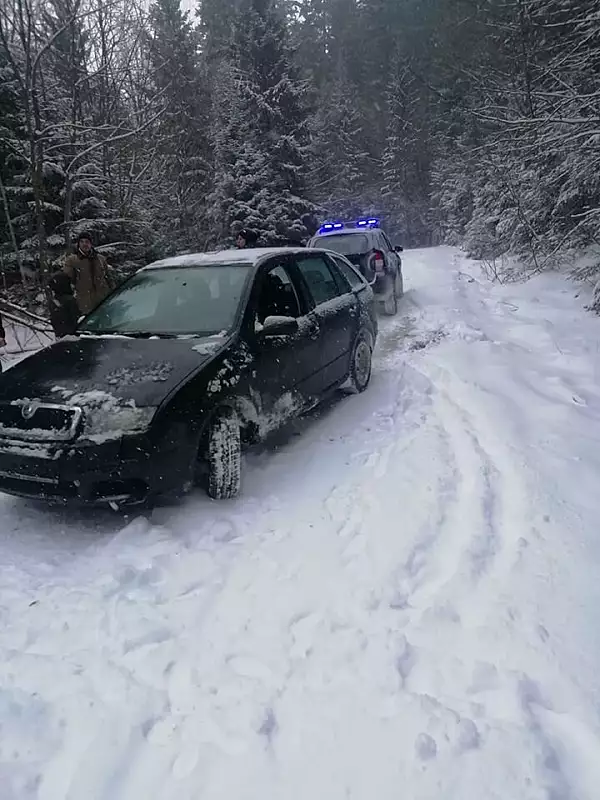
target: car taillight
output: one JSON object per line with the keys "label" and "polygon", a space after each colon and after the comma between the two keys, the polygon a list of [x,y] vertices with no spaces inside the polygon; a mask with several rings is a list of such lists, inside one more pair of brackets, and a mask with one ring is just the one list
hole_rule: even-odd
{"label": "car taillight", "polygon": [[375,251],[371,258],[371,265],[376,273],[383,273],[385,270],[385,261],[383,253],[380,251]]}

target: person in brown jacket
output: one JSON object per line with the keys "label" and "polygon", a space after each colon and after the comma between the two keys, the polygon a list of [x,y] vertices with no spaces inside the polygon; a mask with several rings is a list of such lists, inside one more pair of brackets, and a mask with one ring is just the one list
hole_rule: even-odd
{"label": "person in brown jacket", "polygon": [[94,249],[91,233],[83,232],[78,235],[76,252],[67,257],[63,270],[69,278],[74,288],[75,298],[81,314],[88,314],[114,289],[106,259]]}

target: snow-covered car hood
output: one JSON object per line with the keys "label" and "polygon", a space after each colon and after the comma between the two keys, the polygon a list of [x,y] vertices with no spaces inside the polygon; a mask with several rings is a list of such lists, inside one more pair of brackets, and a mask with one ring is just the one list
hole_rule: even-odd
{"label": "snow-covered car hood", "polygon": [[227,342],[225,338],[140,339],[112,336],[94,337],[85,336],[64,339],[34,354],[7,371],[0,379],[0,404],[25,399],[56,403],[64,402],[65,398],[103,393],[116,399],[139,406],[158,406],[186,377],[211,361]]}

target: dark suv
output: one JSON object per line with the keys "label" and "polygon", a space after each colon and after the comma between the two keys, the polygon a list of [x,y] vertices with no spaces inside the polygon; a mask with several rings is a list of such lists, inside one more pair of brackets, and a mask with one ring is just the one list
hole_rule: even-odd
{"label": "dark suv", "polygon": [[372,286],[377,298],[382,304],[386,315],[396,315],[398,308],[398,301],[403,295],[402,261],[399,254],[403,248],[399,246],[393,246],[385,233],[380,227],[379,220],[370,217],[349,223],[336,222],[325,223],[310,241],[308,247],[323,248],[339,253],[344,256],[360,269],[361,273]]}

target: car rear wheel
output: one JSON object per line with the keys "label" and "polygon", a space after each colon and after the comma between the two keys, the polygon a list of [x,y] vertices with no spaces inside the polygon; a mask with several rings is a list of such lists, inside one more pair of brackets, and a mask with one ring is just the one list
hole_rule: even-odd
{"label": "car rear wheel", "polygon": [[207,482],[207,494],[214,499],[229,499],[234,497],[239,493],[241,486],[241,436],[240,423],[236,414],[231,411],[222,411],[210,423],[206,456],[208,469]]}
{"label": "car rear wheel", "polygon": [[361,334],[358,338],[353,351],[352,356],[348,381],[344,388],[353,393],[360,393],[366,390],[370,382],[372,371],[372,348],[365,334]]}
{"label": "car rear wheel", "polygon": [[397,276],[393,277],[390,276],[389,280],[390,284],[390,289],[383,303],[384,313],[388,316],[393,316],[397,314],[398,308],[397,281]]}
{"label": "car rear wheel", "polygon": [[401,299],[404,295],[403,282],[403,278],[402,273],[399,268],[396,275],[396,295],[397,299]]}

